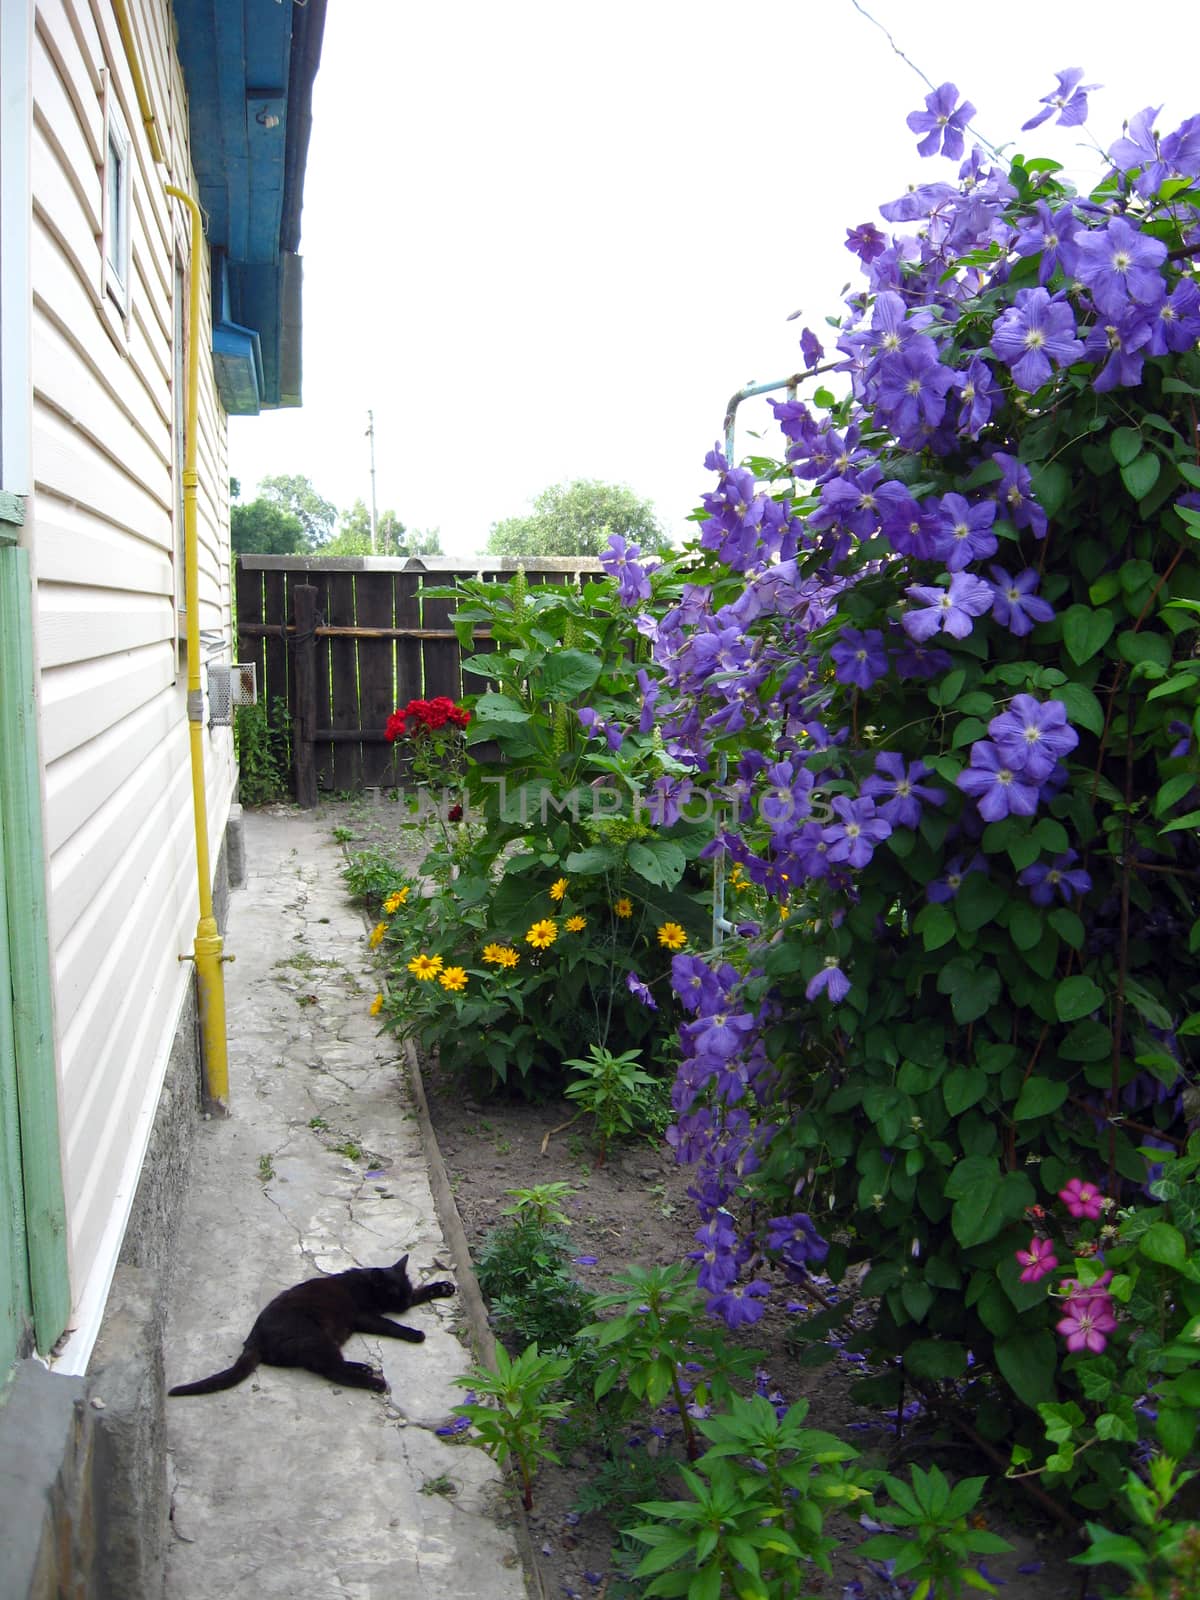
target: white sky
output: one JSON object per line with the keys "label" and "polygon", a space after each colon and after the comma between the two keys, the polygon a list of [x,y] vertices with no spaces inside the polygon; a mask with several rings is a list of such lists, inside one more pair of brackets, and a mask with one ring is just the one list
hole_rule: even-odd
{"label": "white sky", "polygon": [[[845,283],[860,281],[844,235],[912,183],[955,177],[956,163],[918,157],[904,116],[922,105],[927,86],[848,0],[335,0],[328,12],[304,194],[303,408],[230,421],[231,469],[248,500],[263,475],[300,472],[341,509],[370,494],[367,409],[375,411],[377,503],[412,527],[440,526],[447,553],[478,552],[493,520],[524,513],[541,488],[580,476],[628,484],[676,531],[709,485],[702,458],[720,433],[727,397],[745,383],[784,377],[799,367],[798,334],[806,322],[824,339]],[[1082,176],[1098,170],[1082,147],[1090,130],[1105,148],[1142,106],[1163,103],[1162,132],[1200,110],[1196,0],[1147,0],[1139,10],[1115,1],[1011,0],[991,8],[958,0],[862,0],[934,85],[950,79],[977,108],[976,128],[991,141],[1060,160]],[[1099,84],[1086,128],[1017,131],[1069,65]],[[760,401],[739,433],[739,454],[769,417]]]}

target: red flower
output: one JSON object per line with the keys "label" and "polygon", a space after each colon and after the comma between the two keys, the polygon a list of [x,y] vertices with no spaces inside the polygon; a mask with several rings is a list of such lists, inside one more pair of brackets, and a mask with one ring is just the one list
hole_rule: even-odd
{"label": "red flower", "polygon": [[463,808],[461,804],[456,804],[448,810],[447,817],[450,822],[457,822],[462,820],[463,814]]}

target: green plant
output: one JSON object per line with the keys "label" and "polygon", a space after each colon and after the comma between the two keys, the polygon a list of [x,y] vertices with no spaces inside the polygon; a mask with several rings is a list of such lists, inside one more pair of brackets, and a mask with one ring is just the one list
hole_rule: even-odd
{"label": "green plant", "polygon": [[290,763],[290,714],[283,699],[273,698],[269,705],[261,702],[236,709],[234,726],[235,748],[239,770],[238,791],[241,802],[250,805],[267,805],[287,798]]}
{"label": "green plant", "polygon": [[512,1461],[519,1473],[525,1510],[533,1509],[533,1478],[541,1462],[559,1463],[559,1457],[545,1439],[546,1425],[565,1416],[571,1402],[546,1398],[571,1368],[570,1357],[540,1354],[536,1342],[511,1359],[501,1344],[495,1348],[496,1371],[479,1365],[453,1382],[485,1398],[453,1407],[454,1414],[468,1418],[475,1430],[471,1439],[502,1465]]}
{"label": "green plant", "polygon": [[406,876],[391,856],[377,846],[371,846],[351,856],[342,869],[342,875],[352,898],[363,903],[373,910],[378,909],[389,896],[408,887]]}
{"label": "green plant", "polygon": [[1169,1456],[1157,1455],[1149,1461],[1146,1479],[1129,1467],[1121,1497],[1130,1515],[1131,1535],[1111,1532],[1103,1526],[1089,1522],[1085,1527],[1091,1542],[1088,1549],[1071,1560],[1084,1566],[1117,1565],[1136,1581],[1128,1592],[1131,1600],[1189,1600],[1200,1592],[1200,1524],[1175,1522],[1168,1512],[1179,1491],[1197,1474],[1179,1471],[1179,1464]]}
{"label": "green plant", "polygon": [[512,1191],[515,1203],[504,1211],[515,1220],[488,1230],[477,1255],[476,1270],[481,1289],[491,1302],[492,1316],[499,1332],[513,1345],[533,1343],[552,1350],[570,1345],[589,1314],[587,1297],[569,1269],[570,1242],[562,1227],[566,1220],[557,1203],[571,1192],[569,1185],[559,1183]]}
{"label": "green plant", "polygon": [[830,1575],[830,1553],[838,1543],[823,1532],[826,1517],[869,1495],[868,1485],[876,1475],[845,1468],[858,1453],[832,1434],[804,1428],[808,1402],[795,1403],[781,1419],[767,1399],[755,1394],[748,1399],[733,1397],[726,1410],[696,1424],[711,1444],[691,1469],[680,1473],[691,1497],[683,1500],[640,1502],[636,1508],[655,1519],[626,1530],[631,1537],[651,1547],[634,1574],[655,1579],[643,1591],[646,1596],[688,1596],[690,1600],[715,1600],[726,1594],[754,1600],[793,1600],[799,1580],[796,1563],[810,1564]]}
{"label": "green plant", "polygon": [[592,1394],[597,1403],[609,1395],[626,1412],[657,1408],[670,1396],[674,1399],[690,1461],[700,1453],[682,1370],[687,1363],[698,1363],[702,1374],[689,1386],[691,1404],[728,1400],[734,1382],[751,1380],[758,1352],[733,1348],[719,1325],[704,1315],[704,1296],[696,1289],[695,1272],[679,1265],[651,1268],[632,1266],[614,1278],[616,1290],[594,1297],[591,1308],[598,1313],[613,1313],[582,1328],[581,1337],[595,1342],[598,1359]]}
{"label": "green plant", "polygon": [[655,1087],[657,1081],[638,1066],[642,1050],[635,1049],[616,1055],[603,1045],[591,1044],[587,1058],[568,1058],[563,1065],[576,1069],[578,1076],[565,1087],[564,1095],[579,1104],[583,1113],[592,1116],[598,1139],[598,1166],[604,1163],[609,1141],[623,1134],[631,1134],[638,1128],[647,1089]]}
{"label": "green plant", "polygon": [[260,1182],[265,1183],[270,1182],[275,1176],[272,1154],[264,1152],[258,1159],[258,1172]]}
{"label": "green plant", "polygon": [[936,1464],[925,1471],[914,1465],[911,1471],[911,1486],[890,1473],[881,1480],[891,1499],[879,1512],[880,1520],[910,1533],[885,1532],[877,1534],[858,1548],[861,1555],[894,1562],[893,1574],[916,1582],[911,1600],[926,1600],[927,1595],[946,1600],[961,1595],[964,1586],[995,1594],[997,1588],[970,1564],[971,1557],[1007,1551],[1013,1547],[1001,1537],[969,1522],[987,1481],[986,1477],[965,1478],[952,1486]]}
{"label": "green plant", "polygon": [[332,831],[332,836],[336,843],[350,843],[354,837],[354,830],[348,827],[342,826],[337,826]]}

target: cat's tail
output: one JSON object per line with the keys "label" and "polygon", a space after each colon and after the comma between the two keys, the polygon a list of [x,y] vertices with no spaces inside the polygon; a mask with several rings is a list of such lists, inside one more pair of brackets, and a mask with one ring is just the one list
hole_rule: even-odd
{"label": "cat's tail", "polygon": [[240,1383],[254,1371],[260,1363],[259,1352],[248,1342],[237,1360],[231,1367],[196,1382],[174,1386],[167,1392],[171,1396],[201,1395],[228,1389]]}

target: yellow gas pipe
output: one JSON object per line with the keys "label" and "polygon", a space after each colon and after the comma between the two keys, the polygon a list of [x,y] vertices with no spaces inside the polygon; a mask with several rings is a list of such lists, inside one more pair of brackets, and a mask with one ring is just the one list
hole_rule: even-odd
{"label": "yellow gas pipe", "polygon": [[193,955],[209,1108],[221,1115],[228,1112],[228,1068],[223,970],[223,944],[213,912],[202,735],[203,703],[200,676],[200,639],[198,581],[197,481],[197,444],[201,286],[200,253],[203,230],[199,205],[188,192],[168,184],[165,191],[185,204],[191,213],[189,313],[183,483],[187,664],[187,694],[199,908]]}

